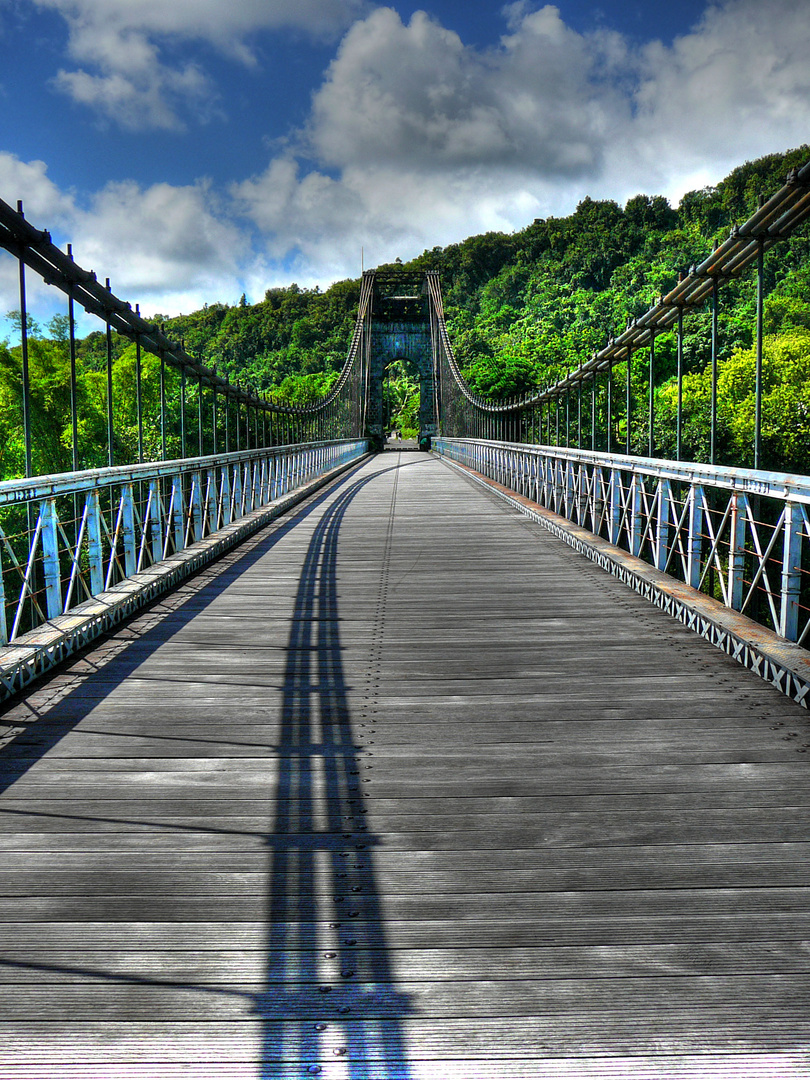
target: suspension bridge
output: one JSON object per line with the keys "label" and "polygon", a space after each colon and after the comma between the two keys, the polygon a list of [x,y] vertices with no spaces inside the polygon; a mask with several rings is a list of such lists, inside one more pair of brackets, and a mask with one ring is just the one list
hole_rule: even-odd
{"label": "suspension bridge", "polygon": [[[34,451],[27,368],[26,273],[66,293],[74,361],[74,303],[103,320],[108,354],[107,465],[0,482],[0,823],[0,1063],[8,1078],[324,1077],[333,1080],[806,1077],[810,1071],[806,1002],[810,996],[808,836],[810,479],[762,470],[759,426],[751,469],[657,457],[651,412],[647,458],[619,444],[637,400],[614,393],[613,368],[648,348],[652,373],[656,333],[675,326],[681,354],[683,312],[709,301],[716,315],[723,283],[747,271],[760,275],[755,335],[761,357],[763,253],[807,220],[810,172],[806,166],[644,315],[561,381],[524,400],[493,404],[470,390],[454,356],[437,273],[365,273],[347,363],[327,398],[306,407],[287,408],[207,368],[2,202],[0,243],[20,267],[22,409],[28,466]],[[115,460],[111,333],[135,342],[139,460]],[[389,363],[404,357],[420,382],[419,447],[387,440],[383,385]],[[161,458],[144,455],[141,349],[159,357]],[[79,465],[76,394],[72,395],[73,463]],[[183,403],[178,418],[165,407],[172,394]]]}

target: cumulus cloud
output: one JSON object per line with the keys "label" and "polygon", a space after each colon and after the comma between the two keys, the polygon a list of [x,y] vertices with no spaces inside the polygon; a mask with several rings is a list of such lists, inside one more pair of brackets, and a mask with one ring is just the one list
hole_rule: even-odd
{"label": "cumulus cloud", "polygon": [[182,127],[188,115],[204,121],[217,109],[217,90],[199,65],[189,62],[181,64],[163,57],[160,44],[192,41],[203,42],[247,64],[256,62],[250,42],[252,35],[265,30],[295,29],[319,38],[329,37],[344,29],[365,5],[362,0],[220,0],[32,0],[38,7],[56,10],[65,20],[69,29],[69,54],[83,67],[59,71],[54,84],[74,100],[128,129],[174,129]]}
{"label": "cumulus cloud", "polygon": [[[163,183],[143,188],[133,182],[110,183],[83,204],[59,190],[47,176],[43,162],[23,162],[11,155],[0,153],[0,192],[25,192],[25,215],[37,228],[50,228],[55,244],[73,243],[75,259],[86,269],[95,269],[100,280],[109,277],[115,294],[141,305],[143,312],[193,310],[214,299],[236,301],[240,291],[240,272],[249,256],[250,244],[245,232],[230,221],[220,198],[204,183],[178,187]],[[16,259],[0,258],[0,314],[18,306]],[[54,290],[40,286],[36,274],[29,274],[31,292],[49,311],[63,303]]]}
{"label": "cumulus cloud", "polygon": [[[369,266],[484,231],[520,229],[534,217],[569,213],[585,195],[622,201],[641,191],[678,200],[685,190],[715,181],[742,161],[803,143],[810,128],[810,27],[805,4],[796,0],[730,0],[708,7],[701,22],[671,44],[635,45],[613,32],[581,34],[566,25],[556,7],[519,0],[505,8],[504,36],[490,49],[475,49],[422,11],[405,23],[393,8],[376,8],[349,26],[314,98],[307,124],[264,171],[218,193],[203,182],[183,187],[116,184],[77,203],[50,183],[41,164],[0,157],[2,190],[24,190],[32,208],[42,206],[41,225],[60,215],[71,224],[79,261],[111,277],[118,293],[172,311],[214,299],[233,299],[246,287],[252,296],[294,278],[306,286],[357,273],[361,245]],[[192,11],[201,36],[235,52],[249,49],[251,27],[289,24],[309,10],[321,12],[315,29],[332,31],[356,9],[352,2],[327,4],[177,0],[164,8],[153,0],[36,0],[72,14],[87,60],[110,65],[119,35],[131,35],[132,51],[103,77],[120,78],[122,100],[143,72],[162,70],[155,34],[187,34]],[[156,83],[123,109],[144,108],[152,123],[172,122],[171,96],[203,102],[208,91],[204,77],[178,66],[189,86]],[[108,39],[100,34],[101,11],[112,13]]]}
{"label": "cumulus cloud", "polygon": [[717,177],[747,158],[805,143],[810,129],[810,21],[804,0],[771,0],[765,5],[753,0],[729,0],[725,4],[709,7],[694,32],[676,39],[670,49],[652,42],[637,57],[638,83],[634,96],[635,122],[623,135],[623,142],[645,175],[669,186],[674,196],[682,193],[693,179]]}
{"label": "cumulus cloud", "polygon": [[510,20],[515,31],[502,39],[499,49],[483,53],[465,46],[457,35],[418,11],[406,26],[393,9],[381,8],[349,31],[314,101],[309,139],[318,159],[330,166],[418,163],[432,171],[468,166],[511,165],[519,168],[540,167],[547,173],[566,174],[594,168],[601,155],[607,131],[627,105],[605,78],[614,63],[602,34],[585,38],[565,26],[557,9],[549,6]]}
{"label": "cumulus cloud", "polygon": [[298,159],[288,152],[272,161],[264,174],[234,186],[232,193],[240,208],[266,236],[269,251],[277,257],[294,252],[304,278],[329,271],[353,273],[361,243],[380,261],[487,229],[512,229],[551,204],[563,206],[556,185],[581,183],[597,173],[613,128],[630,117],[628,101],[609,80],[624,55],[620,38],[606,33],[584,37],[568,29],[553,6],[534,11],[513,4],[508,13],[510,31],[492,51],[477,51],[422,11],[405,24],[392,8],[379,8],[348,31],[316,95]]}
{"label": "cumulus cloud", "polygon": [[240,206],[266,236],[271,253],[295,252],[300,264],[338,266],[344,250],[347,273],[360,242],[386,260],[489,229],[518,229],[534,216],[569,212],[585,194],[624,200],[637,192],[664,193],[675,201],[688,189],[715,180],[744,159],[802,144],[810,127],[810,26],[804,3],[793,0],[730,0],[708,8],[699,24],[668,46],[658,42],[638,47],[611,31],[580,34],[565,24],[557,7],[520,0],[505,7],[506,32],[495,48],[478,51],[421,11],[406,24],[393,8],[379,8],[349,29],[316,95],[297,159],[288,154],[271,162],[266,173],[236,186],[233,193]]}
{"label": "cumulus cloud", "polygon": [[180,187],[162,183],[143,189],[133,182],[108,184],[76,218],[76,257],[83,265],[96,267],[111,277],[114,290],[123,296],[154,301],[180,291],[200,297],[200,304],[212,298],[223,279],[236,279],[239,265],[247,250],[247,239],[223,214],[220,202],[205,183]]}
{"label": "cumulus cloud", "polygon": [[16,198],[24,197],[24,211],[35,222],[42,217],[52,220],[58,225],[70,221],[75,213],[75,205],[72,196],[61,191],[47,176],[47,164],[39,160],[24,163],[15,155],[0,150],[0,192],[4,193],[6,200],[16,207]]}

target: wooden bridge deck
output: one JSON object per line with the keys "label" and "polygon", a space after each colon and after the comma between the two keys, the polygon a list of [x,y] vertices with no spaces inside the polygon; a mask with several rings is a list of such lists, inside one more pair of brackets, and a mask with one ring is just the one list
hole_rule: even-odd
{"label": "wooden bridge deck", "polygon": [[119,632],[2,716],[0,935],[0,1074],[5,1079],[325,1077],[352,1080],[506,1080],[513,1078],[805,1078],[810,1075],[809,763],[806,713],[518,514],[428,455],[389,452],[362,466]]}

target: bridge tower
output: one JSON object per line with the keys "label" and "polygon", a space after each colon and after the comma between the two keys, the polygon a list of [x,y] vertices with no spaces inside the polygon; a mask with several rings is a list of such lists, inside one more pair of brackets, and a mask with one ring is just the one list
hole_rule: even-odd
{"label": "bridge tower", "polygon": [[387,431],[383,387],[387,371],[394,362],[402,360],[410,374],[418,379],[420,391],[419,426],[419,445],[426,448],[437,431],[436,390],[426,275],[422,272],[386,269],[373,271],[374,285],[372,305],[367,393],[367,431],[377,449],[382,449]]}

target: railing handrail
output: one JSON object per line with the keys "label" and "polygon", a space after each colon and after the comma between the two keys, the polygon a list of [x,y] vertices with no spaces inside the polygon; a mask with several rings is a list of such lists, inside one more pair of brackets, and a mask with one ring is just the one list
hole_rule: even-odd
{"label": "railing handrail", "polygon": [[580,461],[611,468],[623,469],[652,476],[755,494],[810,504],[810,477],[797,474],[653,458],[549,445],[517,443],[502,441],[453,437],[442,441],[501,448],[505,450],[519,450],[533,455],[555,457],[570,461]]}
{"label": "railing handrail", "polygon": [[100,468],[0,481],[0,506],[18,505],[30,500],[77,493],[114,484],[141,481],[188,472],[207,470],[243,461],[285,453],[351,444],[359,441],[353,437],[255,448],[199,457],[191,457]]}

